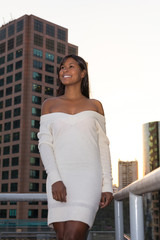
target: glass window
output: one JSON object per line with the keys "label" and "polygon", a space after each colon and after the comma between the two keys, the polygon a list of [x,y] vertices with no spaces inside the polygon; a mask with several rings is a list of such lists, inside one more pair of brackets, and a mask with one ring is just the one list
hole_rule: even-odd
{"label": "glass window", "polygon": [[0,65],[4,64],[5,62],[5,56],[1,57],[0,58]]}
{"label": "glass window", "polygon": [[15,27],[13,23],[12,25],[8,26],[8,37],[12,36],[13,34],[14,36]]}
{"label": "glass window", "polygon": [[35,60],[33,60],[33,67],[38,69],[42,70],[42,62]]}
{"label": "glass window", "polygon": [[15,84],[15,93],[21,91],[21,84],[17,84],[16,86]]}
{"label": "glass window", "polygon": [[36,116],[40,116],[41,114],[41,109],[33,107],[32,108],[32,115]]}
{"label": "glass window", "polygon": [[2,180],[8,179],[9,177],[9,171],[2,171]]}
{"label": "glass window", "polygon": [[21,80],[22,78],[22,72],[19,72],[15,74],[15,81]]}
{"label": "glass window", "polygon": [[38,209],[29,209],[28,212],[28,218],[38,218]]}
{"label": "glass window", "polygon": [[79,54],[78,53],[78,49],[74,47],[68,46],[68,55],[74,54],[75,55]]}
{"label": "glass window", "polygon": [[14,117],[17,116],[19,116],[21,113],[21,108],[17,108],[15,109],[14,110]]}
{"label": "glass window", "polygon": [[53,96],[53,88],[47,87],[45,87],[45,94],[48,95]]}
{"label": "glass window", "polygon": [[39,145],[31,144],[31,152],[34,153],[39,153],[38,146]]}
{"label": "glass window", "polygon": [[16,209],[10,209],[9,212],[9,218],[16,218]]}
{"label": "glass window", "polygon": [[32,89],[33,91],[41,93],[42,91],[42,86],[37,84],[32,84]]}
{"label": "glass window", "polygon": [[45,57],[46,55],[46,60],[53,62],[54,62],[54,55],[50,53],[47,53],[46,51]]}
{"label": "glass window", "polygon": [[9,167],[9,158],[5,158],[4,160],[3,158],[3,167]]}
{"label": "glass window", "polygon": [[7,218],[7,210],[5,209],[0,209],[0,218]]}
{"label": "glass window", "polygon": [[12,166],[17,166],[19,162],[19,158],[17,157],[13,157],[12,160]]}
{"label": "glass window", "polygon": [[12,76],[8,76],[6,80],[6,83],[9,84],[13,82],[13,76],[11,75]]}
{"label": "glass window", "polygon": [[19,32],[23,30],[24,22],[23,18],[22,21],[21,19],[18,23],[17,21],[17,27],[16,25],[17,29],[16,27],[17,31],[18,32]]}
{"label": "glass window", "polygon": [[38,120],[37,120],[31,120],[31,127],[34,128],[39,129],[39,125],[40,127],[39,122]]}
{"label": "glass window", "polygon": [[8,41],[8,51],[14,48],[14,38],[13,38],[9,40]]}
{"label": "glass window", "polygon": [[23,49],[22,48],[16,51],[16,58],[21,57],[23,54]]}
{"label": "glass window", "polygon": [[37,134],[36,132],[31,132],[31,140],[35,140],[38,141]]}
{"label": "glass window", "polygon": [[21,96],[18,96],[14,97],[14,104],[17,105],[15,104],[20,104],[21,102]]}
{"label": "glass window", "polygon": [[0,98],[4,96],[4,90],[0,90]]}
{"label": "glass window", "polygon": [[3,86],[4,84],[4,79],[0,79],[0,86]]}
{"label": "glass window", "polygon": [[4,113],[0,112],[0,120],[4,119],[3,118],[3,114]]}
{"label": "glass window", "polygon": [[61,54],[64,54],[65,55],[66,50],[66,46],[63,44],[59,42],[57,44],[57,52]]}
{"label": "glass window", "polygon": [[32,103],[38,104],[41,105],[41,97],[36,96],[32,96]]}
{"label": "glass window", "polygon": [[5,155],[10,154],[10,146],[5,146],[3,149],[3,154]]}
{"label": "glass window", "polygon": [[10,142],[10,134],[6,134],[5,136],[4,134],[4,142]]}
{"label": "glass window", "polygon": [[0,76],[3,75],[4,75],[5,71],[5,70],[4,66],[3,68],[0,68]]}
{"label": "glass window", "polygon": [[18,190],[18,183],[11,183],[10,186],[10,191],[13,192],[17,192]]}
{"label": "glass window", "polygon": [[12,94],[12,87],[8,87],[7,89],[6,87],[6,96],[8,96],[8,95]]}
{"label": "glass window", "polygon": [[37,49],[33,49],[33,55],[40,58],[43,58],[43,52],[42,51]]}
{"label": "glass window", "polygon": [[6,43],[4,42],[5,43],[1,43],[0,46],[0,54],[1,54],[5,53],[5,49]]}
{"label": "glass window", "polygon": [[17,62],[16,63],[15,68],[16,70],[20,68],[22,68],[22,60],[21,60]]}
{"label": "glass window", "polygon": [[14,134],[13,132],[13,136],[12,140],[15,141],[19,140],[20,138],[20,133],[19,132],[15,132]]}
{"label": "glass window", "polygon": [[5,112],[5,119],[11,118],[12,111],[10,110],[9,110]]}
{"label": "glass window", "polygon": [[54,77],[49,76],[45,75],[45,82],[51,84],[55,83],[54,82]]}
{"label": "glass window", "polygon": [[67,37],[67,33],[66,30],[60,29],[58,29],[58,39],[65,41],[66,41]]}
{"label": "glass window", "polygon": [[41,47],[43,47],[43,36],[37,35],[39,34],[34,34],[34,45]]}
{"label": "glass window", "polygon": [[0,132],[2,132],[2,124],[0,124]]}
{"label": "glass window", "polygon": [[36,19],[34,19],[34,30],[39,32],[43,33],[43,22],[40,21]]}
{"label": "glass window", "polygon": [[49,64],[45,64],[45,71],[52,73],[54,73],[54,66]]}
{"label": "glass window", "polygon": [[16,45],[17,47],[23,44],[23,34],[21,34],[17,36],[16,39]]}
{"label": "glass window", "polygon": [[12,148],[12,153],[19,153],[19,144],[15,144],[17,145],[13,145]]}
{"label": "glass window", "polygon": [[16,129],[14,128],[19,128],[20,126],[20,120],[17,120],[13,121],[13,128]]}
{"label": "glass window", "polygon": [[42,183],[42,192],[46,192],[46,184],[44,183]]}
{"label": "glass window", "polygon": [[5,131],[12,129],[11,128],[11,122],[7,122],[7,124],[6,122],[4,126],[6,127],[4,127]]}
{"label": "glass window", "polygon": [[13,51],[11,54],[10,52],[7,56],[7,62],[8,62],[12,60],[13,60],[14,56],[14,55]]}
{"label": "glass window", "polygon": [[46,39],[46,49],[53,51],[55,50],[55,45],[54,40],[48,39]]}
{"label": "glass window", "polygon": [[0,41],[5,39],[6,37],[6,28],[5,28],[1,30],[0,31]]}
{"label": "glass window", "polygon": [[8,192],[8,185],[9,184],[5,183],[1,185],[1,192]]}
{"label": "glass window", "polygon": [[29,191],[33,191],[38,192],[39,190],[39,183],[30,183],[29,186]]}
{"label": "glass window", "polygon": [[11,170],[11,179],[17,179],[18,177],[18,170]]}
{"label": "glass window", "polygon": [[30,165],[35,166],[40,166],[40,159],[35,157],[30,157]]}
{"label": "glass window", "polygon": [[47,174],[46,171],[43,171],[42,178],[45,179],[47,178]]}
{"label": "glass window", "polygon": [[39,171],[37,170],[30,170],[30,178],[40,179],[39,178]]}
{"label": "glass window", "polygon": [[33,72],[33,79],[35,80],[42,81],[42,74],[37,72]]}
{"label": "glass window", "polygon": [[11,64],[7,66],[7,73],[14,71],[13,70],[13,64]]}
{"label": "glass window", "polygon": [[56,36],[55,35],[55,27],[48,24],[46,24],[46,34],[52,37]]}

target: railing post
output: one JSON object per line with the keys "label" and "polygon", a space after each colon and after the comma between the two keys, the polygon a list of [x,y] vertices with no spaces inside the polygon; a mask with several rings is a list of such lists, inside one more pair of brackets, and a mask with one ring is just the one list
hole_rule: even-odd
{"label": "railing post", "polygon": [[114,239],[119,240],[123,240],[124,238],[124,231],[123,216],[123,201],[120,201],[114,200],[114,207],[115,223],[115,236],[116,238]]}
{"label": "railing post", "polygon": [[132,193],[129,194],[130,210],[130,225],[131,239],[134,240],[144,240],[144,223],[143,206],[143,200],[142,196],[136,195],[135,195]]}

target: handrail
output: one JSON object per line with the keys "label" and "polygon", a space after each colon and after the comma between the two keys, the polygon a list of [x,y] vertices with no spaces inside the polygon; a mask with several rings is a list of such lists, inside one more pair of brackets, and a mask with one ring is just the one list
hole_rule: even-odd
{"label": "handrail", "polygon": [[17,201],[21,202],[28,201],[47,201],[47,195],[44,193],[0,193],[0,201]]}

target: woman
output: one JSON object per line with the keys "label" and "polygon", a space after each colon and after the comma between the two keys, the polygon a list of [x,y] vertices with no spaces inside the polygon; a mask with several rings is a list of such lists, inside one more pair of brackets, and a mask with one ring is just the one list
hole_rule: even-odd
{"label": "woman", "polygon": [[58,76],[60,81],[59,88],[57,92],[57,97],[49,98],[43,103],[42,110],[42,114],[40,124],[40,130],[38,134],[39,142],[39,148],[42,160],[48,176],[47,181],[48,213],[48,224],[54,228],[57,235],[57,240],[86,240],[88,229],[92,227],[99,205],[102,208],[108,205],[111,201],[113,197],[112,192],[112,182],[110,156],[108,144],[108,140],[105,134],[105,122],[104,113],[102,105],[99,101],[93,99],[89,99],[89,92],[88,73],[86,63],[81,57],[74,55],[67,55],[61,62]]}

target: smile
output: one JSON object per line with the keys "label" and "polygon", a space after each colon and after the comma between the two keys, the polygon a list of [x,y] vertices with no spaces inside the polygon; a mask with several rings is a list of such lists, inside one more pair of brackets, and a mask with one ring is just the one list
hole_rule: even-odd
{"label": "smile", "polygon": [[66,75],[62,77],[67,78],[68,78],[72,76]]}

